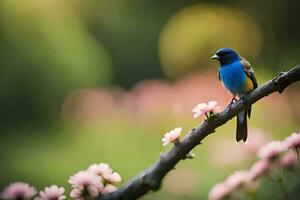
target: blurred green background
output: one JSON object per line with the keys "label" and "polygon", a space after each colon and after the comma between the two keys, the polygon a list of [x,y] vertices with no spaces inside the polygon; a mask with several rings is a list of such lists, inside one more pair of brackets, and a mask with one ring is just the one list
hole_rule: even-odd
{"label": "blurred green background", "polygon": [[[161,139],[164,133],[176,127],[182,126],[185,133],[190,129],[200,123],[201,119],[193,119],[191,111],[196,104],[210,100],[216,100],[224,109],[232,97],[222,88],[216,76],[218,64],[208,59],[219,48],[226,46],[234,48],[250,61],[254,67],[260,85],[279,72],[300,63],[300,27],[298,27],[300,2],[295,0],[276,0],[272,1],[246,0],[237,1],[227,0],[200,1],[192,0],[167,0],[163,1],[149,0],[32,0],[21,1],[15,0],[1,0],[0,5],[0,112],[0,188],[10,182],[18,180],[29,182],[39,188],[55,183],[69,188],[67,181],[69,176],[93,163],[106,162],[123,176],[123,183],[147,167],[158,158],[160,153],[169,149],[162,147]],[[245,145],[235,143],[235,121],[233,120],[217,130],[216,134],[206,139],[203,144],[195,149],[196,159],[182,162],[167,177],[160,191],[146,196],[141,199],[205,199],[210,188],[235,170],[248,168],[256,159],[255,153],[258,147],[273,139],[281,139],[300,128],[300,88],[298,83],[286,90],[283,95],[273,94],[254,105],[252,120],[249,122],[250,134],[249,142]],[[274,191],[274,188],[267,188],[265,192]]]}

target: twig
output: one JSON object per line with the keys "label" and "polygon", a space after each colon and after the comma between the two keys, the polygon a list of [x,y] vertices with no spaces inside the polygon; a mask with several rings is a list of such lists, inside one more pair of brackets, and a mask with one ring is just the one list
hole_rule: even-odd
{"label": "twig", "polygon": [[275,92],[282,93],[286,87],[295,82],[300,80],[300,65],[299,65],[286,72],[282,72],[277,76],[271,80],[257,88],[245,97],[239,100],[234,104],[226,108],[223,112],[219,113],[214,117],[209,120],[205,120],[201,125],[193,129],[184,137],[182,141],[178,142],[169,152],[162,154],[163,155],[147,169],[132,179],[116,191],[108,195],[95,198],[98,200],[131,200],[139,198],[148,192],[157,190],[160,188],[162,180],[169,171],[171,171],[180,160],[185,159],[187,154],[200,143],[207,136],[217,128],[221,126],[238,114],[242,110],[268,95]]}

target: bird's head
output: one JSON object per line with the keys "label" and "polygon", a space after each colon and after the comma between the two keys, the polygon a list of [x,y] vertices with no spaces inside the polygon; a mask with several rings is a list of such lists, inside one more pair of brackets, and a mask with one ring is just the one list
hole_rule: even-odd
{"label": "bird's head", "polygon": [[240,59],[239,55],[234,50],[230,48],[222,48],[218,50],[215,55],[212,56],[211,59],[215,59],[219,61],[221,65],[225,65],[230,64]]}

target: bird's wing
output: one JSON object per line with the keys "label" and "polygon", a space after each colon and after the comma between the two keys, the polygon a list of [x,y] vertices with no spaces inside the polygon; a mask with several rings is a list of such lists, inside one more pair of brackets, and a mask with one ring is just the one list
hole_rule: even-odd
{"label": "bird's wing", "polygon": [[244,68],[244,70],[246,74],[251,80],[255,89],[256,88],[258,87],[257,81],[255,76],[254,71],[250,64],[245,58],[241,58],[241,62]]}
{"label": "bird's wing", "polygon": [[[245,58],[241,58],[241,62],[244,68],[244,70],[247,76],[249,77],[253,84],[253,87],[254,89],[258,87],[257,81],[255,76],[254,71],[250,64]],[[251,111],[251,106],[250,106],[247,111],[248,116],[250,119]]]}
{"label": "bird's wing", "polygon": [[218,70],[217,75],[219,80],[221,81],[220,72],[220,70]]}

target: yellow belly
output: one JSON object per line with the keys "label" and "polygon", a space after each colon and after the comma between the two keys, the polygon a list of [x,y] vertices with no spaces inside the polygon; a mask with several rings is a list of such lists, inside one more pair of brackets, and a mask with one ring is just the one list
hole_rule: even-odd
{"label": "yellow belly", "polygon": [[253,90],[254,89],[254,85],[251,79],[247,76],[246,75],[246,80],[245,89],[247,93]]}

